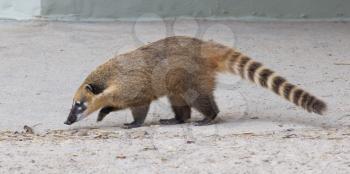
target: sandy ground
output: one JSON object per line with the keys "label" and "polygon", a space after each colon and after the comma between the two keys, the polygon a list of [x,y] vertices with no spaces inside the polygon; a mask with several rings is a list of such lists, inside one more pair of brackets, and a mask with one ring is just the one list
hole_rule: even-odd
{"label": "sandy ground", "polygon": [[[350,167],[350,23],[336,22],[276,22],[188,21],[161,22],[68,23],[34,21],[28,22],[19,22],[5,21],[0,22],[0,153],[0,173],[185,173],[350,173]],[[203,127],[196,127],[190,124],[171,126],[159,126],[158,119],[173,117],[168,102],[164,99],[153,103],[144,127],[130,130],[120,129],[122,124],[132,120],[129,111],[112,113],[101,123],[95,123],[96,114],[72,126],[62,124],[68,115],[74,92],[83,79],[93,68],[107,60],[114,55],[130,50],[148,42],[173,34],[194,36],[205,39],[212,39],[235,47],[278,72],[285,77],[323,99],[329,104],[329,112],[323,116],[307,113],[268,91],[232,76],[220,76],[216,96],[221,111],[217,124]],[[34,134],[24,133],[23,125],[28,125],[34,129]],[[201,115],[194,111],[194,120],[199,119]]]}

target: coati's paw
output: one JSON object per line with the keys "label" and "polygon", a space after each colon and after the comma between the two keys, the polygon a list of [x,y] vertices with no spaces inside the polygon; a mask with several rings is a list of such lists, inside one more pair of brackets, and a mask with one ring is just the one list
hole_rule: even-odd
{"label": "coati's paw", "polygon": [[160,124],[166,125],[170,125],[181,124],[185,123],[185,121],[181,121],[174,119],[176,118],[173,118],[169,119],[161,119],[159,120]]}
{"label": "coati's paw", "polygon": [[121,127],[125,129],[130,129],[140,127],[143,125],[134,121],[130,123],[125,123],[124,126]]}
{"label": "coati's paw", "polygon": [[198,126],[202,126],[209,125],[213,124],[213,119],[204,118],[203,120],[200,120],[193,123],[193,125]]}
{"label": "coati's paw", "polygon": [[102,121],[104,117],[101,117],[99,115],[96,121],[97,122],[101,122]]}
{"label": "coati's paw", "polygon": [[101,111],[98,115],[96,122],[100,122],[104,119],[107,114],[102,112]]}

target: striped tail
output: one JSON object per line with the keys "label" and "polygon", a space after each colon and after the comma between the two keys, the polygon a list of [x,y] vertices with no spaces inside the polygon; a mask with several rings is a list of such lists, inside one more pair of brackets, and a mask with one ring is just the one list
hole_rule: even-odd
{"label": "striped tail", "polygon": [[260,63],[255,61],[248,57],[238,52],[235,52],[229,56],[226,63],[227,67],[231,72],[235,74],[239,74],[243,79],[249,80],[253,82],[271,90],[278,95],[283,97],[294,104],[303,108],[309,112],[313,112],[321,115],[327,110],[327,106],[324,102],[302,89],[297,86],[290,83],[284,78],[278,75],[273,71],[265,67]]}

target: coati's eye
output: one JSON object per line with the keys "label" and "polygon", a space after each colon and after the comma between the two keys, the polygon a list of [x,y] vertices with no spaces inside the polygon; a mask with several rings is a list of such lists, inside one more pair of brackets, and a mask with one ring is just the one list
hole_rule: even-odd
{"label": "coati's eye", "polygon": [[87,109],[87,105],[88,105],[86,102],[82,101],[73,101],[73,103],[71,111],[73,113],[78,114],[86,110]]}
{"label": "coati's eye", "polygon": [[72,106],[77,106],[78,104],[78,106],[82,104],[82,102],[73,100],[73,102]]}

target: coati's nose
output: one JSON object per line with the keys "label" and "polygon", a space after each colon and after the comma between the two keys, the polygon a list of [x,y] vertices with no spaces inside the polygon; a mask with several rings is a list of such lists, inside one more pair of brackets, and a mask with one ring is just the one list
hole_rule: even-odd
{"label": "coati's nose", "polygon": [[87,105],[83,102],[77,102],[75,103],[74,103],[69,114],[67,119],[64,123],[64,124],[69,125],[70,125],[76,122],[82,120],[80,119],[84,118],[83,116],[83,112],[87,109]]}
{"label": "coati's nose", "polygon": [[77,116],[73,113],[71,112],[68,117],[66,121],[65,120],[64,124],[69,125],[70,125],[76,122],[77,120]]}
{"label": "coati's nose", "polygon": [[67,119],[64,123],[64,124],[69,125],[71,125],[73,123],[68,120]]}
{"label": "coati's nose", "polygon": [[76,109],[72,108],[71,112],[69,114],[67,119],[64,123],[64,124],[69,125],[70,125],[76,122],[77,120],[77,113]]}

